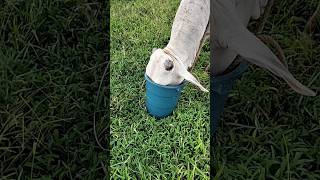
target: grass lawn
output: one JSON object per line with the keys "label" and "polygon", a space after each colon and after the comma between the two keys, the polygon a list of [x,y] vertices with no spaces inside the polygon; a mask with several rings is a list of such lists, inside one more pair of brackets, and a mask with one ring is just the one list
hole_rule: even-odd
{"label": "grass lawn", "polygon": [[[144,105],[145,83],[143,75],[152,49],[156,47],[162,48],[168,43],[172,23],[179,1],[160,1],[150,0],[118,1],[112,0],[111,6],[111,104],[112,158],[111,162],[112,174],[113,179],[139,178],[146,179],[164,179],[191,178],[208,179],[209,163],[209,95],[200,92],[189,84],[185,89],[174,115],[164,120],[157,122],[147,114]],[[251,65],[248,70],[236,84],[230,95],[224,115],[220,123],[215,154],[216,160],[217,179],[320,179],[320,100],[319,96],[311,98],[301,96],[294,92],[281,80],[274,77],[268,72]],[[281,45],[287,58],[290,71],[305,84],[314,89],[320,86],[320,54],[319,37],[311,37],[301,34],[309,14],[316,8],[317,4],[316,0],[305,3],[295,0],[285,0],[275,4],[264,30],[264,34],[271,34]],[[203,71],[209,60],[209,50],[207,45],[194,72],[207,87],[209,86],[209,76]]]}
{"label": "grass lawn", "polygon": [[106,38],[107,31],[102,33],[98,16],[102,16],[102,9],[101,4],[82,0],[66,1],[56,1],[34,0],[32,1],[1,1],[0,12],[0,179],[30,179],[34,178],[49,179],[101,179],[105,173],[103,169],[107,159],[106,154],[97,146],[93,133],[93,116],[96,111],[97,119],[97,131],[101,142],[103,137],[103,130],[106,126],[106,121],[101,119],[107,110],[103,104],[107,102],[105,96],[96,96],[107,61],[101,57],[104,51],[103,42]]}
{"label": "grass lawn", "polygon": [[[111,143],[112,153],[111,166],[112,172],[111,176],[115,179],[139,178],[144,179],[176,179],[180,177],[193,179],[195,178],[208,179],[209,171],[209,93],[204,93],[189,84],[185,88],[177,108],[172,116],[158,122],[147,114],[144,103],[145,87],[144,72],[153,48],[162,48],[167,44],[170,37],[171,25],[180,1],[137,0],[131,1],[121,1],[111,0],[111,76],[111,131],[112,139]],[[207,43],[194,72],[205,86],[209,89],[209,77],[204,70],[209,61],[210,50]]]}
{"label": "grass lawn", "polygon": [[[106,139],[107,99],[103,94],[107,87],[101,85],[106,62],[102,55],[106,52],[103,42],[107,37],[105,29],[101,30],[98,16],[104,17],[101,5],[83,0],[63,1],[52,1],[35,0],[31,1],[6,1],[1,3],[0,12],[0,179],[102,179],[106,172],[107,154],[96,144],[93,127],[93,117],[97,118],[97,135],[101,142]],[[184,179],[209,179],[209,95],[188,84],[184,90],[178,106],[173,115],[161,121],[156,121],[146,113],[144,103],[145,87],[144,72],[153,48],[163,48],[169,40],[172,22],[180,1],[137,0],[129,1],[111,0],[111,100],[110,109],[112,142],[111,175],[113,179]],[[215,154],[216,160],[217,179],[320,179],[320,97],[303,97],[295,93],[281,80],[252,65],[248,70],[236,84],[230,95],[223,118],[220,123]],[[264,33],[272,35],[282,46],[292,73],[305,84],[318,91],[320,86],[320,34],[311,37],[301,34],[309,14],[316,8],[318,0],[311,0],[306,3],[296,0],[277,1],[265,27]],[[207,43],[194,72],[205,86],[209,89],[209,78],[204,70],[209,61],[209,47]]]}
{"label": "grass lawn", "polygon": [[[252,65],[237,83],[232,92],[226,106],[224,117],[220,123],[220,128],[218,132],[215,156],[216,160],[217,179],[320,179],[320,97],[303,97],[296,93],[282,80],[272,77],[270,73]],[[294,0],[276,1],[276,2],[264,30],[264,34],[271,34],[278,42],[284,50],[290,70],[296,78],[319,93],[320,81],[320,38],[319,23],[317,35],[311,37],[301,34],[309,14],[316,9],[318,1],[314,0],[306,2]]]}

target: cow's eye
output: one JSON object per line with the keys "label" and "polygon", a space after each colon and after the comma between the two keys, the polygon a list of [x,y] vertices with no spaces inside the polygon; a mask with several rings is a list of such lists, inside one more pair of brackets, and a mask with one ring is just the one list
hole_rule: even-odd
{"label": "cow's eye", "polygon": [[173,62],[169,59],[166,59],[164,63],[165,70],[170,71],[172,70],[174,66]]}

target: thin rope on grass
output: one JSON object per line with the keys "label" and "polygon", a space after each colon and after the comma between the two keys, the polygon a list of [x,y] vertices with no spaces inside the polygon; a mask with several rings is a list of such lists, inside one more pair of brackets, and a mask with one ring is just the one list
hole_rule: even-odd
{"label": "thin rope on grass", "polygon": [[276,54],[280,61],[288,68],[285,55],[282,48],[281,47],[277,41],[272,38],[272,36],[268,35],[264,35],[260,33],[262,33],[268,18],[270,16],[271,10],[274,4],[274,0],[269,0],[269,1],[262,16],[259,24],[257,30],[257,37],[263,42],[270,45],[272,47],[276,50]]}
{"label": "thin rope on grass", "polygon": [[265,11],[264,11],[257,29],[257,33],[259,34],[260,32],[261,34],[264,28],[268,18],[271,12],[272,7],[274,4],[274,0],[269,0],[269,1],[265,9]]}
{"label": "thin rope on grass", "polygon": [[[97,135],[96,128],[96,111],[94,112],[93,127],[94,131],[94,135],[96,142],[100,148],[104,150],[105,151],[109,150],[105,148],[101,145],[101,144]],[[96,103],[94,104],[98,105],[96,104],[100,105],[99,104],[98,100],[100,95],[100,90],[102,86],[104,78],[105,78],[108,68],[108,64],[104,71],[102,78],[101,78],[97,94]]]}
{"label": "thin rope on grass", "polygon": [[307,23],[305,27],[305,28],[304,32],[310,34],[312,34],[315,30],[316,26],[320,21],[320,1],[316,10],[310,18]]}
{"label": "thin rope on grass", "polygon": [[280,60],[282,64],[286,66],[286,68],[288,68],[288,64],[287,64],[285,55],[281,47],[276,40],[275,40],[269,35],[257,35],[258,38],[263,42],[270,45],[270,46],[276,50],[276,54],[279,59]]}

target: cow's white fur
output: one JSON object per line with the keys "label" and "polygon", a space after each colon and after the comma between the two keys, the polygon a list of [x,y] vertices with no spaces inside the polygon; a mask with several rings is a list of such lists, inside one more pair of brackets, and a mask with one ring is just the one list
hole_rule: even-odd
{"label": "cow's white fur", "polygon": [[[196,57],[198,51],[201,44],[201,41],[204,35],[209,21],[210,11],[210,0],[182,0],[176,14],[172,27],[170,41],[164,49],[158,49],[153,52],[151,56],[148,64],[146,70],[146,74],[156,83],[163,85],[176,85],[181,83],[185,79],[190,82],[198,86],[202,90],[208,92],[191,73],[186,70],[191,67]],[[171,60],[174,64],[173,69],[169,71],[165,70],[164,64],[167,59]],[[177,58],[175,60],[172,56]]]}
{"label": "cow's white fur", "polygon": [[[239,11],[237,12],[235,4],[233,4],[231,0],[213,0],[211,3],[213,8],[212,12],[213,22],[212,26],[214,27],[213,40],[212,42],[217,46],[223,47],[232,53],[232,51],[239,55],[246,60],[251,63],[268,70],[274,74],[280,77],[286,81],[289,86],[297,92],[303,95],[310,96],[314,96],[317,94],[305,86],[295,79],[293,75],[289,71],[285,64],[282,63],[272,52],[268,47],[264,44],[253,34],[249,31],[243,23],[248,21],[248,19],[242,20],[243,17],[239,16]],[[260,9],[258,4],[256,0],[239,0],[239,3],[246,3],[248,6],[240,6],[242,10],[240,12],[246,12],[246,10],[253,13],[256,9]],[[225,63],[225,59],[218,58],[214,59],[214,63]],[[254,14],[258,14],[260,10],[253,14],[253,17],[258,18]],[[253,4],[252,8],[250,9],[250,4]],[[250,15],[251,16],[249,12],[246,16]]]}
{"label": "cow's white fur", "polygon": [[[259,40],[251,33],[246,28],[250,18],[257,18],[262,14],[263,8],[266,4],[268,0],[213,0],[213,22],[214,32],[213,37],[214,57],[213,74],[219,74],[228,67],[235,58],[236,55],[240,55],[248,61],[268,70],[284,79],[295,91],[301,94],[311,96],[315,96],[315,92],[306,87],[294,78],[285,65],[281,63],[279,59]],[[163,85],[175,85],[179,84],[185,79],[199,87],[203,91],[207,91],[187,69],[192,66],[196,57],[204,37],[209,20],[210,12],[210,0],[182,0],[178,9],[173,23],[170,40],[167,46],[163,49],[158,49],[153,52],[146,69],[146,74],[156,83]],[[173,62],[173,67],[170,71],[166,70],[164,64],[167,59]]]}

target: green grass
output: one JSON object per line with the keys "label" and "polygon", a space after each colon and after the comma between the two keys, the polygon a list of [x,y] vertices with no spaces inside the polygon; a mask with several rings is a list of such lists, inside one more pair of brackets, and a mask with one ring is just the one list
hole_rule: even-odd
{"label": "green grass", "polygon": [[[293,91],[279,78],[272,77],[270,73],[252,65],[237,83],[230,95],[223,118],[220,123],[215,154],[216,160],[217,179],[320,179],[320,97],[303,97]],[[285,1],[277,1],[265,27],[264,33],[272,35],[282,47],[286,55],[290,71],[304,84],[319,92],[320,82],[320,44],[319,39],[301,34],[309,14],[316,9],[318,1],[308,1],[308,4],[300,1],[287,0]]]}
{"label": "green grass", "polygon": [[[176,179],[181,178],[196,179],[209,179],[209,94],[201,92],[189,84],[185,88],[177,108],[172,116],[158,122],[147,114],[144,103],[145,87],[144,72],[153,48],[163,48],[170,38],[171,25],[180,1],[159,1],[155,0],[145,1],[139,0],[122,2],[113,0],[111,4],[111,121],[111,133],[112,137],[111,146],[112,150],[111,169],[111,177],[115,179],[138,179]],[[209,48],[208,43],[194,72],[205,86],[209,88],[209,77],[204,70],[209,61]]]}
{"label": "green grass", "polygon": [[[162,48],[168,43],[172,23],[179,1],[146,1],[142,0],[126,1],[113,1],[111,3],[111,102],[112,159],[111,163],[112,175],[113,179],[127,179],[131,178],[150,179],[209,179],[209,95],[200,92],[189,84],[184,91],[178,107],[173,116],[158,122],[147,114],[144,105],[145,83],[143,74],[153,47]],[[320,100],[319,96],[315,97],[303,97],[293,91],[280,79],[274,77],[268,72],[251,65],[248,70],[236,84],[230,95],[223,117],[220,122],[215,153],[216,158],[215,167],[217,171],[216,179],[320,179],[320,168]],[[317,6],[316,0],[305,3],[295,0],[276,2],[264,30],[264,34],[270,34],[277,40],[284,50],[289,66],[290,71],[302,82],[315,90],[320,86],[320,68],[319,64],[320,54],[319,42],[317,38],[306,36],[301,33],[309,15]],[[203,71],[209,60],[209,50],[207,45],[194,72],[207,87],[209,86],[208,75]]]}
{"label": "green grass", "polygon": [[[34,1],[3,1],[0,7],[0,179],[102,179],[106,173],[107,155],[97,144],[93,132],[93,124],[94,112],[97,118],[98,138],[102,143],[106,133],[107,99],[102,93],[107,90],[104,86],[100,89],[101,95],[97,96],[106,63],[102,56],[105,51],[102,42],[108,37],[99,30],[101,6],[84,0],[60,1],[32,0]],[[164,47],[169,39],[171,26],[179,1],[163,1],[149,0],[119,1],[113,0],[111,4],[111,101],[110,108],[112,142],[111,175],[113,179],[190,179],[209,179],[209,96],[190,85],[185,88],[178,107],[172,116],[158,122],[147,114],[144,104],[144,71],[153,47]],[[285,82],[252,65],[237,83],[230,95],[224,116],[220,123],[215,154],[216,160],[217,179],[320,179],[320,97],[303,97],[290,90]],[[291,72],[305,84],[319,92],[320,80],[320,55],[319,38],[306,36],[300,33],[312,9],[316,7],[318,1],[312,0],[305,3],[295,0],[277,1],[263,33],[273,35],[283,48],[287,58]],[[203,71],[209,60],[209,47],[206,45],[194,72],[205,86],[209,88],[209,76]]]}
{"label": "green grass", "polygon": [[105,152],[102,152],[95,142],[92,122],[94,113],[97,112],[97,125],[98,137],[102,138],[101,133],[106,126],[102,118],[106,111],[105,106],[101,106],[102,102],[106,102],[106,98],[96,96],[102,77],[105,61],[102,57],[105,34],[99,31],[100,23],[98,19],[102,12],[100,4],[83,0],[65,1],[52,1],[34,0],[32,1],[2,1],[0,8],[0,179],[30,179],[34,178],[51,179],[94,179],[101,178],[104,174],[103,168],[106,161]]}

